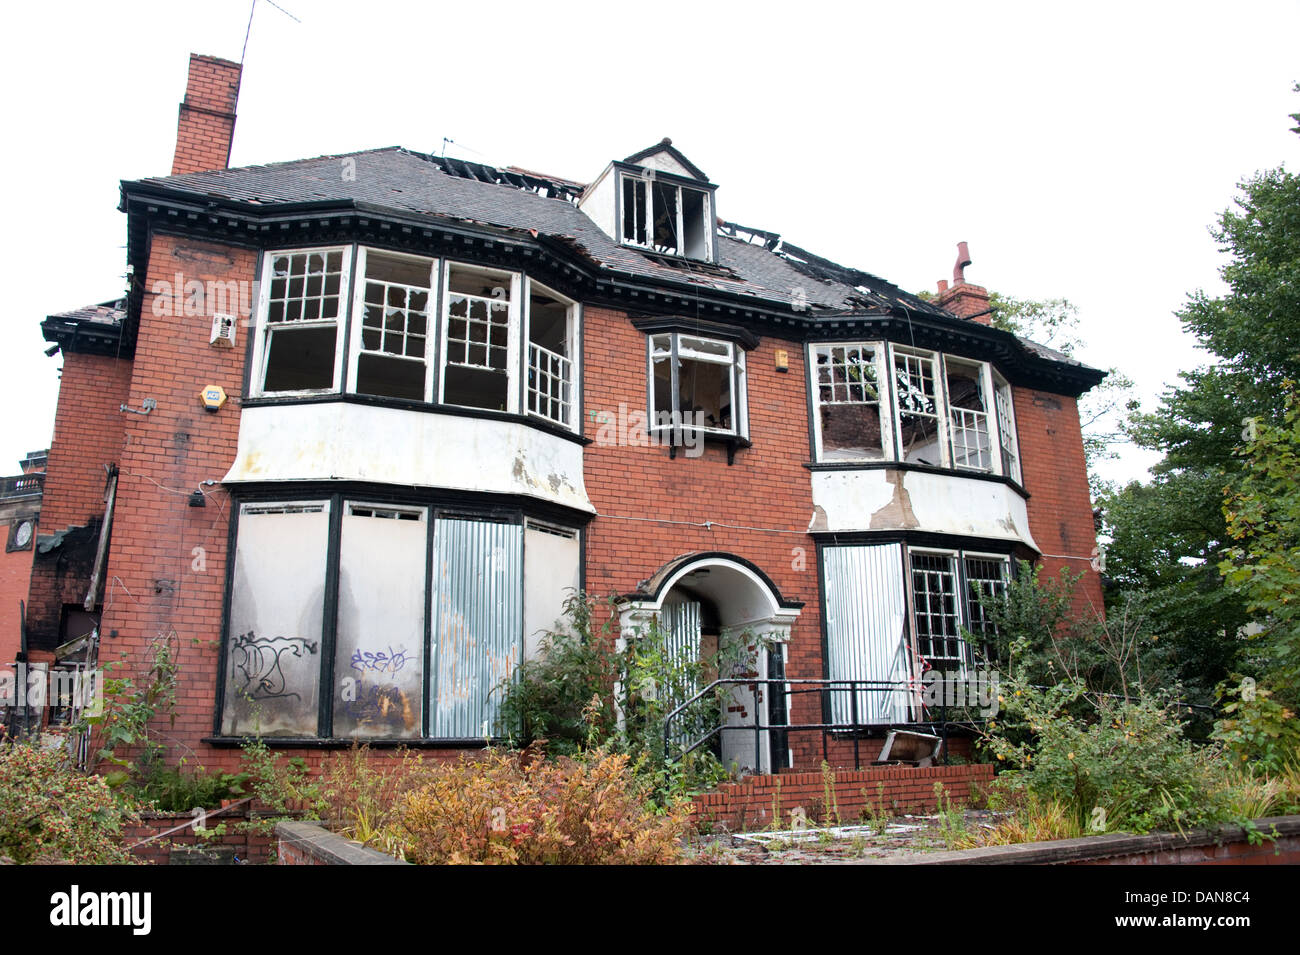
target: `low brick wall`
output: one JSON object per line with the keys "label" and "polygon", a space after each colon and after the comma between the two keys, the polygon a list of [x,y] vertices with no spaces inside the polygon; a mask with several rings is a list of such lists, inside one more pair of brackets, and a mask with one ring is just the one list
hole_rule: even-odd
{"label": "low brick wall", "polygon": [[1300,864],[1300,815],[1261,818],[1253,823],[1259,835],[1272,836],[1252,845],[1247,829],[1237,825],[1227,825],[1180,834],[1160,833],[1142,836],[1118,834],[937,853],[922,853],[886,858],[855,860],[854,864],[952,865],[957,864],[988,865],[1032,864],[1045,865],[1229,865]]}
{"label": "low brick wall", "polygon": [[279,863],[285,865],[407,865],[408,863],[364,846],[359,843],[330,832],[321,826],[297,822],[282,822],[276,826],[275,832],[279,845]]}
{"label": "low brick wall", "polygon": [[740,782],[721,786],[717,791],[694,797],[691,819],[695,827],[722,828],[735,832],[770,827],[774,810],[780,812],[783,824],[788,824],[792,809],[802,808],[810,821],[851,824],[868,815],[868,807],[892,815],[910,811],[934,811],[936,807],[936,784],[942,784],[944,795],[958,805],[969,801],[973,790],[990,785],[994,775],[992,764],[971,764],[923,768],[886,766],[832,771],[832,812],[838,812],[838,820],[826,819],[827,781],[821,772],[785,772],[775,775],[752,776]]}
{"label": "low brick wall", "polygon": [[[227,832],[204,838],[192,829],[193,817],[188,813],[179,814],[146,812],[142,814],[140,822],[126,825],[123,830],[124,843],[139,862],[154,864],[194,864],[194,853],[186,853],[187,858],[172,859],[172,847],[196,848],[225,847],[220,854],[222,861],[232,861],[238,864],[265,864],[272,858],[272,835],[246,831],[240,824],[250,820],[246,807],[207,818],[206,825],[210,830],[225,821]],[[177,831],[167,831],[184,826]]]}

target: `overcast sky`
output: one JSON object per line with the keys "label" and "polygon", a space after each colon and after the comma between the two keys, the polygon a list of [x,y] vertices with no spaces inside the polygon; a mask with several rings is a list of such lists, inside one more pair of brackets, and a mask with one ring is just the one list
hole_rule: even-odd
{"label": "overcast sky", "polygon": [[[1207,230],[1247,174],[1297,161],[1299,142],[1286,115],[1299,110],[1298,3],[836,3],[483,3],[280,2],[299,22],[259,0],[247,49],[231,165],[257,164],[392,145],[448,154],[590,181],[606,164],[667,136],[718,184],[718,212],[726,219],[777,232],[817,254],[879,275],[915,293],[951,275],[958,239],[970,244],[968,280],[1022,298],[1065,297],[1080,307],[1087,346],[1079,357],[1101,367],[1117,366],[1134,378],[1147,407],[1176,374],[1202,361],[1172,315],[1194,288],[1218,292],[1221,259]],[[2,167],[8,188],[4,260],[13,281],[0,335],[6,366],[0,401],[0,474],[15,473],[21,455],[49,445],[61,357],[46,358],[38,323],[50,313],[118,297],[124,287],[125,217],[117,211],[118,181],[168,173],[190,51],[240,59],[249,1],[174,2],[30,4],[7,9]],[[1104,473],[1113,478],[1141,477],[1150,457],[1130,452]]]}

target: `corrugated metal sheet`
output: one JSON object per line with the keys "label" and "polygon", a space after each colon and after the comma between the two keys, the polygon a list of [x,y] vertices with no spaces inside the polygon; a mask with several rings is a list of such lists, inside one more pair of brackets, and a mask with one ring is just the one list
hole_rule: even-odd
{"label": "corrugated metal sheet", "polygon": [[[680,603],[666,604],[660,612],[660,623],[665,632],[665,648],[683,666],[699,660],[701,651],[701,604],[695,600]],[[689,720],[682,720],[674,727],[673,738],[679,745],[694,742]],[[670,699],[665,701],[669,707],[681,704],[698,687],[682,687],[679,692],[674,688],[668,688]]]}
{"label": "corrugated metal sheet", "polygon": [[[902,570],[901,545],[895,543],[869,546],[829,547],[823,551],[828,645],[829,678],[837,680],[871,680],[897,683],[901,686],[886,693],[880,690],[857,691],[857,723],[903,722],[908,718],[908,696],[903,684],[909,677],[908,654],[905,637],[906,598]],[[852,723],[853,699],[846,689],[832,694],[832,720],[837,723]]]}
{"label": "corrugated metal sheet", "polygon": [[500,684],[510,676],[520,657],[523,616],[522,583],[522,526],[467,520],[441,519],[436,523],[433,585],[434,661],[430,690],[432,699],[431,735],[436,738],[482,738],[495,732],[495,718],[501,699]]}

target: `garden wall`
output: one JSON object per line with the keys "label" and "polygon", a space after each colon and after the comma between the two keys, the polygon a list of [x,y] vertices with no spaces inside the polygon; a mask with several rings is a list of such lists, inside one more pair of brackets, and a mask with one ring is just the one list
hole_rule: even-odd
{"label": "garden wall", "polygon": [[739,783],[725,784],[716,791],[694,797],[691,819],[694,826],[708,828],[721,827],[733,832],[769,828],[774,810],[780,811],[783,825],[788,825],[791,811],[801,807],[810,821],[827,821],[825,807],[830,802],[841,823],[854,823],[867,814],[868,806],[891,815],[907,811],[933,811],[936,807],[936,784],[941,784],[944,793],[956,803],[967,803],[974,788],[990,785],[994,776],[992,764],[969,764],[923,768],[885,766],[851,770],[836,770],[830,773],[785,771],[779,774],[752,776]]}

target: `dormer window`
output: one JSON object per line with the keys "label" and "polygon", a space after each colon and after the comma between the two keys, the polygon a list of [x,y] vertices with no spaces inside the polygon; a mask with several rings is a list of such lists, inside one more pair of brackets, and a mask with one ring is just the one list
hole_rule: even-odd
{"label": "dormer window", "polygon": [[654,175],[653,170],[646,170],[644,175],[623,174],[622,179],[622,198],[621,235],[623,242],[647,248],[659,253],[701,259],[709,258],[707,233],[709,200],[707,191],[683,186]]}

